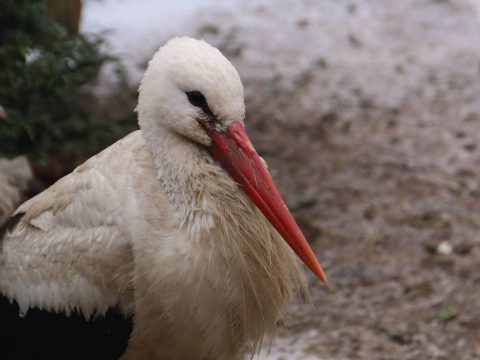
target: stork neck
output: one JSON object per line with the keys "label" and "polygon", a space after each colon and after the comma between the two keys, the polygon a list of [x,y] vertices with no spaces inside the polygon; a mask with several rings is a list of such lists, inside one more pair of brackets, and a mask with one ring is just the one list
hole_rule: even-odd
{"label": "stork neck", "polygon": [[208,188],[209,183],[206,178],[212,175],[212,169],[214,173],[216,166],[212,166],[214,162],[207,150],[202,148],[197,144],[173,132],[164,130],[160,132],[143,132],[143,135],[146,140],[147,146],[153,156],[158,176],[170,201],[175,208],[179,222],[184,223],[186,220],[191,219],[191,211],[198,211],[204,196],[210,192]]}
{"label": "stork neck", "polygon": [[[233,180],[210,156],[208,151],[174,133],[160,133],[146,132],[144,136],[149,150],[153,155],[159,179],[169,200],[175,208],[175,220],[182,228],[181,235],[175,240],[180,252],[175,252],[175,262],[191,271],[180,271],[186,277],[182,280],[175,274],[175,284],[186,284],[180,297],[186,301],[199,301],[203,304],[218,304],[210,308],[212,324],[221,324],[224,330],[219,332],[226,335],[232,347],[250,346],[253,350],[264,333],[272,332],[283,308],[284,303],[290,299],[295,285],[303,292],[306,288],[302,270],[292,251],[273,229],[265,218]],[[225,313],[219,312],[218,308],[226,309]],[[186,292],[192,295],[185,297]]]}

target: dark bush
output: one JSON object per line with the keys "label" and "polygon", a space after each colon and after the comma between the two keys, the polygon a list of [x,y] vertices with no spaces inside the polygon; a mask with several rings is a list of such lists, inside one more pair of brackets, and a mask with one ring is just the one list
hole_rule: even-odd
{"label": "dark bush", "polygon": [[101,36],[95,35],[87,36],[69,33],[65,28],[47,15],[48,0],[1,0],[0,5],[0,105],[6,110],[7,118],[0,121],[0,156],[10,156],[20,154],[26,154],[35,161],[45,161],[53,156],[65,159],[80,159],[98,150],[129,131],[135,126],[131,115],[124,118],[92,120],[92,95],[88,93],[86,85],[95,80],[101,67],[109,62],[121,70],[119,63],[104,51],[104,42]]}

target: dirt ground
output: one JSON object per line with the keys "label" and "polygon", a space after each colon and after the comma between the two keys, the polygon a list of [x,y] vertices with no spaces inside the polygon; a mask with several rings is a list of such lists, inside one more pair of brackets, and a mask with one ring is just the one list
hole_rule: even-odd
{"label": "dirt ground", "polygon": [[[323,264],[330,279],[330,288],[310,278],[314,306],[297,303],[285,328],[281,328],[268,359],[480,359],[480,53],[480,13],[471,1],[304,1],[295,2],[248,2],[242,14],[234,15],[228,10],[213,14],[200,29],[208,40],[220,46],[233,60],[246,84],[248,117],[246,121],[254,143],[269,164],[272,174]],[[226,19],[235,15],[236,19],[231,27]]]}

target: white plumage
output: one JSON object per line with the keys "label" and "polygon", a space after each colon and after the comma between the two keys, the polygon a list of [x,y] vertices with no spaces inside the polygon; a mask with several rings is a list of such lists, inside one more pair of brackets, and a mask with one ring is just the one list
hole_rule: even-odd
{"label": "white plumage", "polygon": [[[237,72],[218,50],[204,42],[186,38],[172,40],[159,50],[150,63],[140,89],[138,109],[140,130],[129,135],[89,160],[42,193],[20,206],[14,214],[23,214],[18,224],[4,236],[0,256],[0,292],[19,303],[22,312],[35,307],[56,312],[80,311],[88,318],[101,315],[117,305],[125,315],[134,315],[134,326],[130,342],[122,359],[232,359],[257,351],[265,335],[270,336],[295,288],[305,291],[304,276],[295,254],[245,193],[211,155],[212,138],[244,120],[243,88]],[[206,100],[205,105],[199,106],[192,97],[201,93]]]}

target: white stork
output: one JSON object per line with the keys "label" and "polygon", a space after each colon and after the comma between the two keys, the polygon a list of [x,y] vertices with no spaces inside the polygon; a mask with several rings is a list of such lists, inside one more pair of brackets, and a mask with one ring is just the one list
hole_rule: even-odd
{"label": "white stork", "polygon": [[139,90],[138,112],[140,128],[90,159],[48,189],[21,205],[0,231],[0,353],[0,359],[120,359],[237,359],[256,352],[265,338],[269,339],[285,305],[296,288],[305,289],[304,275],[295,253],[321,280],[326,281],[322,268],[288,210],[244,130],[245,107],[242,83],[233,65],[215,48],[202,41],[186,38],[175,38],[159,49],[149,64]]}

